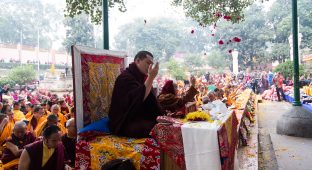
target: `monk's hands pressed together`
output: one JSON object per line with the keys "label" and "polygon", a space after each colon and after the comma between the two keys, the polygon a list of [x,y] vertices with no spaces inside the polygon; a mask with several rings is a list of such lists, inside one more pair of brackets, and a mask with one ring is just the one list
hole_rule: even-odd
{"label": "monk's hands pressed together", "polygon": [[157,76],[159,69],[159,62],[157,62],[153,68],[153,64],[150,64],[149,67],[148,72],[148,76],[152,78],[153,79]]}

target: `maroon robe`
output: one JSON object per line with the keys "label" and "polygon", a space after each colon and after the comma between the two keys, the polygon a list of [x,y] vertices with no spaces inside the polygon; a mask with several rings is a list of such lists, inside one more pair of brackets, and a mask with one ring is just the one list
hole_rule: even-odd
{"label": "maroon robe", "polygon": [[65,135],[62,136],[62,142],[65,148],[66,155],[68,156],[68,160],[72,161],[68,164],[72,167],[74,167],[75,163],[75,158],[76,140],[78,139],[74,138],[69,138],[66,133]]}
{"label": "maroon robe", "polygon": [[116,80],[112,96],[112,100],[108,116],[109,116],[109,128],[112,133],[116,135],[123,136],[139,138],[145,137],[149,137],[149,133],[156,123],[156,118],[161,114],[159,106],[155,95],[151,92],[148,96],[143,102],[146,88],[144,84],[146,76],[140,72],[135,63],[131,63],[128,68],[119,75]]}
{"label": "maroon robe", "polygon": [[63,144],[61,143],[60,142],[52,155],[43,168],[42,166],[43,148],[43,141],[41,140],[39,141],[37,141],[31,144],[26,146],[25,148],[28,153],[30,160],[29,170],[63,170],[65,165],[64,163],[65,159],[65,153],[64,155],[65,150]]}
{"label": "maroon robe", "polygon": [[[13,133],[10,138],[6,140],[6,142],[10,142],[15,145],[20,149],[22,149],[27,145],[34,142],[36,138],[35,137],[31,132],[26,132],[25,136],[22,138],[21,139],[16,137]],[[3,152],[3,154],[1,159],[4,164],[5,164],[19,157],[17,157],[7,148],[5,148]]]}

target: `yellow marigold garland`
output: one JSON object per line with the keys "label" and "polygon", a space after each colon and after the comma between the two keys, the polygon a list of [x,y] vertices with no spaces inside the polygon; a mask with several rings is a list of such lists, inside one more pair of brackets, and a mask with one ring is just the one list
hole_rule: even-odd
{"label": "yellow marigold garland", "polygon": [[194,112],[188,113],[186,116],[185,121],[204,121],[213,122],[212,117],[211,119],[210,115],[205,112],[201,111],[196,111]]}

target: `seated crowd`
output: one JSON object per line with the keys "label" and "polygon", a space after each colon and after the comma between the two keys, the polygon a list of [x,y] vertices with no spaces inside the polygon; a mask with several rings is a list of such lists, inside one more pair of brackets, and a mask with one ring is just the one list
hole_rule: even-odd
{"label": "seated crowd", "polygon": [[34,170],[47,169],[55,170],[70,169],[74,168],[76,136],[76,129],[73,108],[70,108],[70,105],[61,98],[55,98],[55,94],[53,100],[43,100],[39,103],[32,104],[31,102],[26,103],[27,99],[19,97],[19,100],[11,102],[6,100],[0,102],[0,167],[6,170],[12,169],[29,170]]}

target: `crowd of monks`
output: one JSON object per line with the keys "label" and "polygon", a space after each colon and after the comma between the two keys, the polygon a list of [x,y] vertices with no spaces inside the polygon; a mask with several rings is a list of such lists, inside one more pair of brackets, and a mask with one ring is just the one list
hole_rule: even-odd
{"label": "crowd of monks", "polygon": [[0,170],[18,169],[23,170],[38,170],[43,169],[47,170],[70,169],[74,167],[75,157],[76,129],[73,109],[61,98],[51,101],[44,100],[39,103],[33,104],[23,97],[18,100],[11,102],[6,101],[0,102],[0,161]]}

